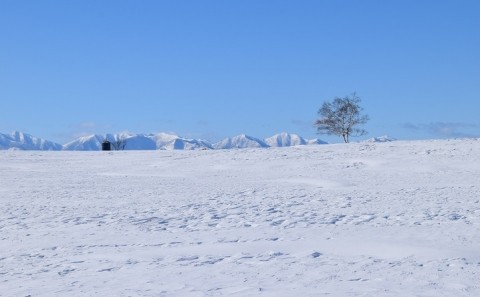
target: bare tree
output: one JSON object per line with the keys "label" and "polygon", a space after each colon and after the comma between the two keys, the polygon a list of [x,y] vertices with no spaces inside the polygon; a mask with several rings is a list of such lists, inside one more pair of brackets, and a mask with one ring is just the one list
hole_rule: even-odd
{"label": "bare tree", "polygon": [[354,92],[351,96],[347,96],[343,98],[336,97],[332,102],[324,102],[318,113],[321,117],[316,120],[315,124],[318,133],[323,134],[334,135],[341,136],[346,143],[348,143],[350,137],[353,137],[365,135],[367,131],[359,127],[367,122],[369,119],[368,115],[361,115],[363,109],[360,105],[361,100]]}
{"label": "bare tree", "polygon": [[127,142],[125,138],[120,136],[117,136],[113,142],[111,144],[114,150],[124,150]]}

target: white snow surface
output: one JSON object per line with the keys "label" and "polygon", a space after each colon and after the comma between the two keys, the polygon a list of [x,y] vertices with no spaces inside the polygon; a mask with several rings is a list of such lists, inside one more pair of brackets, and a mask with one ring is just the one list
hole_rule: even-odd
{"label": "white snow surface", "polygon": [[480,296],[480,140],[464,140],[342,144],[280,148],[233,150],[77,152],[0,151],[0,296]]}

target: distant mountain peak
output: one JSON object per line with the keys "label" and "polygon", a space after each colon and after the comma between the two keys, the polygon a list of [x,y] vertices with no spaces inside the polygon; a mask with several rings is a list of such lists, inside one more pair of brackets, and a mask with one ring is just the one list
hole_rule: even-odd
{"label": "distant mountain peak", "polygon": [[0,149],[7,149],[30,150],[60,150],[63,148],[60,144],[40,138],[31,135],[23,132],[15,131],[9,134],[0,134]]}
{"label": "distant mountain peak", "polygon": [[296,134],[291,134],[286,132],[282,132],[278,134],[277,134],[265,139],[265,143],[272,147],[283,147],[290,146],[303,145],[307,144],[307,140]]}
{"label": "distant mountain peak", "polygon": [[375,143],[384,142],[388,142],[395,141],[396,139],[392,137],[385,135],[384,136],[376,137],[371,138],[366,140],[365,142],[373,142],[371,143],[377,142]]}
{"label": "distant mountain peak", "polygon": [[261,148],[270,147],[265,142],[257,138],[245,134],[241,134],[230,138],[226,138],[221,141],[214,144],[213,143],[213,148],[217,149],[221,149],[244,148]]}
{"label": "distant mountain peak", "polygon": [[328,142],[322,140],[317,138],[313,138],[315,139],[311,139],[307,141],[307,144],[310,145],[315,145],[328,144]]}

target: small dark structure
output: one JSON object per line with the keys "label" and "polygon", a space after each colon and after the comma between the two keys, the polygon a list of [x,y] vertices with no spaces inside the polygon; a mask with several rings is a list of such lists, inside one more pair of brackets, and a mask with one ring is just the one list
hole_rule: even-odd
{"label": "small dark structure", "polygon": [[111,149],[111,144],[108,140],[104,140],[102,144],[102,151],[110,151]]}

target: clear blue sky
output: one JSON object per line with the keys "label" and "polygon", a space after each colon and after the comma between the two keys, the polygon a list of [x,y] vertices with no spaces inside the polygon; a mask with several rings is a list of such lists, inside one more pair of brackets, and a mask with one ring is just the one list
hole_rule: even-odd
{"label": "clear blue sky", "polygon": [[[243,133],[262,138],[283,131],[299,134],[310,139],[317,136],[312,124],[323,101],[357,92],[371,120],[366,127],[370,137],[386,134],[401,139],[443,138],[480,135],[480,0],[368,1],[317,0],[273,1],[262,0],[220,1],[145,1],[98,0],[48,1],[0,0],[0,133],[18,130],[63,143],[81,134],[129,131],[138,133],[171,132],[188,137],[201,137],[213,141]],[[327,141],[338,142],[338,138],[319,136]]]}

